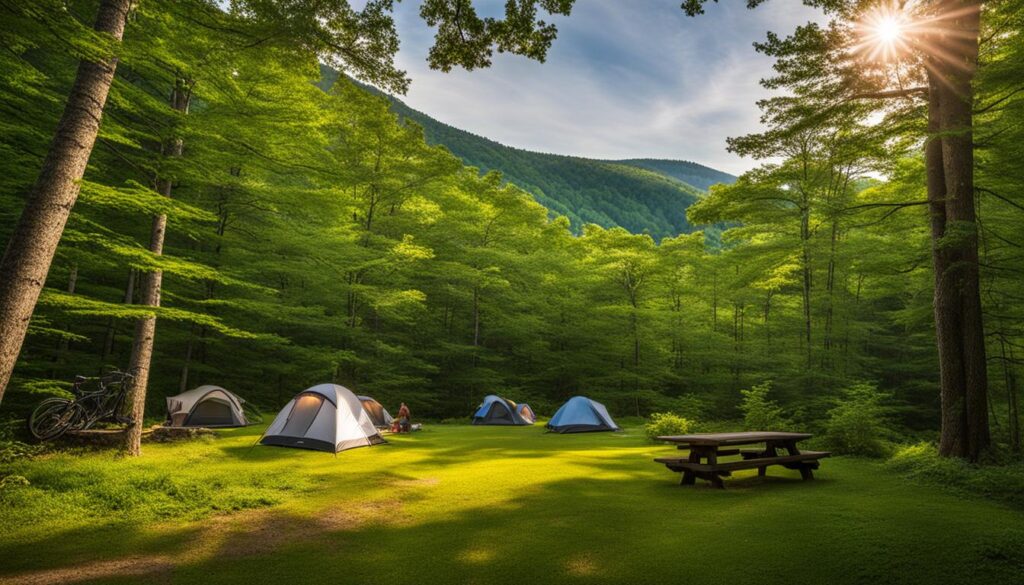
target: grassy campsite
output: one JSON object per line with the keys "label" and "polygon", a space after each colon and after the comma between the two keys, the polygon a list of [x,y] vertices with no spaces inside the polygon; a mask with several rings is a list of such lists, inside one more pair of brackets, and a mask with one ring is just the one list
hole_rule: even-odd
{"label": "grassy campsite", "polygon": [[421,432],[387,438],[390,444],[332,454],[252,447],[262,428],[229,429],[203,441],[146,445],[145,459],[123,459],[106,452],[53,454],[15,467],[31,484],[7,493],[0,517],[7,529],[0,536],[0,583],[80,582],[89,583],[166,582],[238,583],[300,580],[309,583],[375,582],[410,566],[422,582],[502,583],[679,582],[679,575],[712,572],[727,582],[790,583],[1015,583],[1021,576],[1024,512],[1017,508],[907,478],[875,461],[847,457],[830,460],[810,485],[792,471],[771,472],[765,481],[748,472],[737,476],[726,490],[685,490],[652,459],[667,448],[649,442],[632,420],[623,433],[546,434],[534,427],[429,425]]}
{"label": "grassy campsite", "polygon": [[537,583],[937,584],[1024,585],[1024,434],[1021,423],[1024,316],[1024,0],[0,0],[0,584]]}

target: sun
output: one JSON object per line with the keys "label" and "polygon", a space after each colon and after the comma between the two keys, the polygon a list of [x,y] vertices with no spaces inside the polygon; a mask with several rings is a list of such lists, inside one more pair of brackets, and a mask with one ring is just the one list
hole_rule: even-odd
{"label": "sun", "polygon": [[857,24],[859,42],[856,48],[869,59],[874,60],[891,61],[907,53],[910,49],[908,38],[912,22],[906,11],[897,6],[890,6],[884,5],[867,12]]}
{"label": "sun", "polygon": [[902,39],[903,31],[903,23],[898,19],[892,16],[886,16],[879,20],[875,25],[875,33],[879,42],[889,44],[894,44]]}

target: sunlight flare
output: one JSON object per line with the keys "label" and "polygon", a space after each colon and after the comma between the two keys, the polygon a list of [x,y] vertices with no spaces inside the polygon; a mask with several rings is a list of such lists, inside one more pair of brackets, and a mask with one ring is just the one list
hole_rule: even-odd
{"label": "sunlight flare", "polygon": [[868,12],[864,16],[857,24],[859,34],[861,41],[856,48],[870,60],[892,61],[910,52],[910,37],[914,27],[914,22],[904,5],[891,4],[879,6]]}

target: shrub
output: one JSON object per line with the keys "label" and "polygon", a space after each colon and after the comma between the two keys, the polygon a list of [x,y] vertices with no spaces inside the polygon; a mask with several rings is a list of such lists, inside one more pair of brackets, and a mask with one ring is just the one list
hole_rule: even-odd
{"label": "shrub", "polygon": [[938,448],[934,443],[924,442],[918,444],[903,446],[896,451],[886,464],[887,468],[907,478],[938,486],[958,494],[980,496],[1010,504],[1019,508],[1024,507],[1024,462],[1018,461],[1001,465],[973,465],[961,459],[942,457],[938,454]]}
{"label": "shrub", "polygon": [[688,419],[673,413],[655,413],[651,415],[649,422],[644,425],[644,431],[647,437],[653,441],[657,436],[686,434],[691,431],[692,422]]}
{"label": "shrub", "polygon": [[882,404],[887,394],[880,392],[873,384],[859,383],[846,389],[843,397],[834,408],[829,411],[825,427],[824,439],[829,448],[837,453],[873,457],[884,457],[890,452],[889,438],[892,434],[889,418],[890,409]]}
{"label": "shrub", "polygon": [[775,402],[768,398],[768,394],[771,388],[771,382],[767,381],[759,385],[755,385],[748,390],[740,390],[743,397],[740,407],[744,417],[744,430],[759,431],[786,430],[792,426],[790,422],[783,414],[781,407]]}
{"label": "shrub", "polygon": [[0,424],[0,464],[10,463],[16,460],[24,458],[30,458],[35,456],[42,452],[43,448],[41,445],[28,444],[18,440],[15,438],[14,427],[21,421],[6,421]]}

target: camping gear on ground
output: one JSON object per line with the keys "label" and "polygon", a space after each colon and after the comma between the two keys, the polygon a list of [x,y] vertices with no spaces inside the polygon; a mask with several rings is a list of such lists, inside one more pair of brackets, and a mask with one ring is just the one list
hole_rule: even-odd
{"label": "camping gear on ground", "polygon": [[520,413],[516,403],[495,395],[487,395],[473,416],[472,424],[477,425],[528,425],[533,424],[534,420],[527,420]]}
{"label": "camping gear on ground", "polygon": [[235,394],[221,387],[212,385],[203,385],[178,395],[166,398],[167,414],[166,426],[177,427],[239,427],[251,424],[244,411],[245,401]]}
{"label": "camping gear on ground", "polygon": [[291,447],[325,451],[335,453],[349,449],[385,443],[359,398],[347,388],[333,384],[321,384],[300,392],[282,409],[266,431],[260,441],[263,445]]}
{"label": "camping gear on ground", "polygon": [[561,406],[546,426],[549,430],[559,433],[568,433],[606,431],[615,431],[620,429],[610,416],[605,406],[584,396],[574,396]]}
{"label": "camping gear on ground", "polygon": [[387,410],[377,401],[371,397],[359,394],[358,398],[361,402],[364,409],[370,417],[375,427],[385,429],[389,428],[392,424],[393,418]]}
{"label": "camping gear on ground", "polygon": [[[392,422],[389,432],[397,434],[402,432],[401,428],[401,424],[397,419]],[[404,432],[413,432],[422,430],[422,423],[414,423],[409,426],[408,430]]]}

